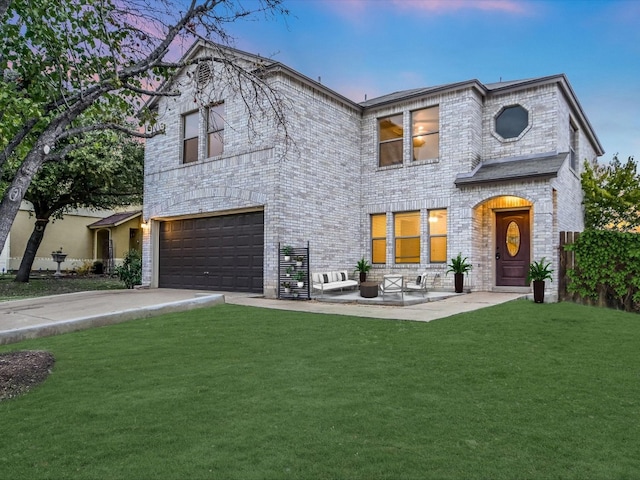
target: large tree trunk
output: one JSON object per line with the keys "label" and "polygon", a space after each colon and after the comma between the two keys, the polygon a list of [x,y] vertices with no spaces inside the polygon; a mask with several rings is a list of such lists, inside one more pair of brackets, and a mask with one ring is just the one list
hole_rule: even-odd
{"label": "large tree trunk", "polygon": [[15,278],[15,282],[21,282],[25,283],[29,281],[30,273],[39,247],[42,241],[46,227],[50,219],[37,219],[34,228],[26,246],[19,269]]}
{"label": "large tree trunk", "polygon": [[41,148],[38,149],[34,148],[28,154],[15,175],[10,186],[6,189],[0,205],[0,247],[2,249],[18,212],[22,201],[33,178],[44,162],[44,155]]}

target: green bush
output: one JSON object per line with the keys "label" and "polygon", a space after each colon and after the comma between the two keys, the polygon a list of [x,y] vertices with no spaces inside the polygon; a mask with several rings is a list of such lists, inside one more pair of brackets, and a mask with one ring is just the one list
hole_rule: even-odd
{"label": "green bush", "polygon": [[579,237],[573,245],[567,245],[567,249],[575,252],[575,268],[568,271],[568,275],[571,281],[568,286],[569,292],[576,293],[584,298],[597,301],[600,305],[623,309],[627,311],[640,311],[640,235],[635,233],[626,233],[604,230],[585,230]]}
{"label": "green bush", "polygon": [[119,279],[124,282],[126,287],[130,289],[134,288],[135,285],[140,285],[142,278],[142,263],[141,254],[135,250],[131,250],[126,254],[122,265],[115,266],[115,272]]}

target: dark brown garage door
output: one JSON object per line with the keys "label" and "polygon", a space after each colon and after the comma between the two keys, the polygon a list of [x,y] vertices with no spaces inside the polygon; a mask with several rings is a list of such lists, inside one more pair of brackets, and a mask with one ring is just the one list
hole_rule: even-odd
{"label": "dark brown garage door", "polygon": [[242,214],[161,222],[160,226],[159,243],[159,286],[163,288],[180,288],[263,293],[263,283],[264,215],[262,211]]}

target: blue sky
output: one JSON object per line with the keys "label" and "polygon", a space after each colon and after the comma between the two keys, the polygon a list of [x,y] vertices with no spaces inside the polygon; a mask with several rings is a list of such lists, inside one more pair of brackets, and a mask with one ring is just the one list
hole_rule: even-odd
{"label": "blue sky", "polygon": [[[622,160],[632,155],[640,161],[640,0],[284,0],[291,16],[232,24],[229,31],[236,39],[236,48],[277,60],[314,79],[321,78],[322,83],[356,102],[400,90],[477,79],[483,83],[545,76],[560,73],[566,74],[606,153],[600,160],[607,162],[617,152]],[[246,6],[256,0],[241,0]]]}

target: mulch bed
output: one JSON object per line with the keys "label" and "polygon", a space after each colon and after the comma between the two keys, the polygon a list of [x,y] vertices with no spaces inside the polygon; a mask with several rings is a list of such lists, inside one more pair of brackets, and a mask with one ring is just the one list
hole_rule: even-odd
{"label": "mulch bed", "polygon": [[0,353],[0,401],[16,397],[25,393],[34,387],[44,382],[49,375],[55,362],[55,358],[50,352],[42,351],[13,351],[15,352]]}

